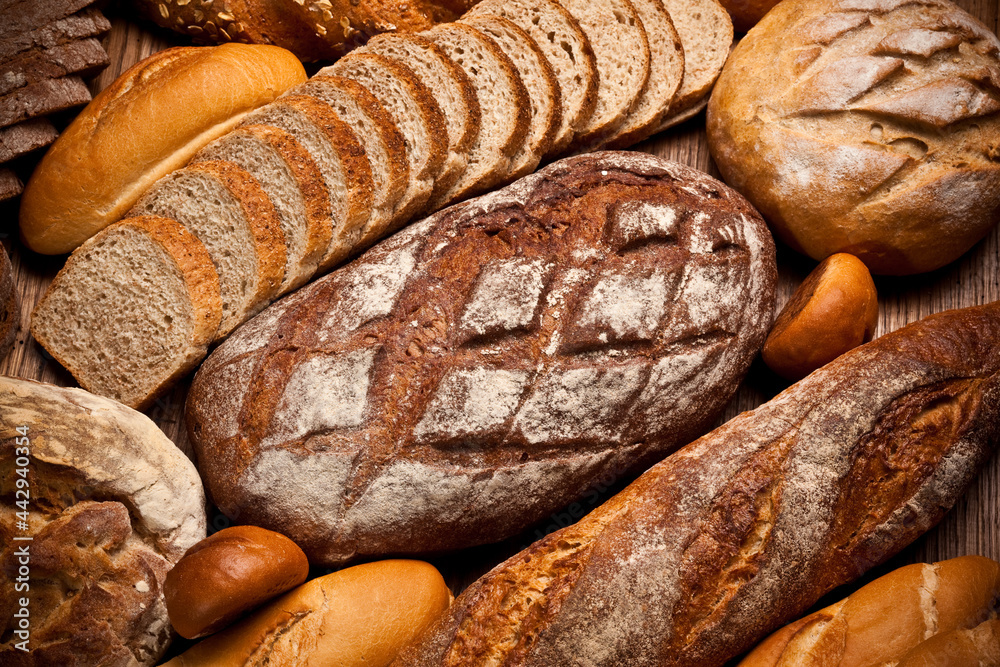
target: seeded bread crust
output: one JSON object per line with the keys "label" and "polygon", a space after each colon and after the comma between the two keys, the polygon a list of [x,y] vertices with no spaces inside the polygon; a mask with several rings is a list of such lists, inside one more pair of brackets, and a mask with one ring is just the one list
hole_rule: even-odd
{"label": "seeded bread crust", "polygon": [[0,245],[0,361],[10,352],[16,337],[20,321],[20,306],[17,291],[13,279],[13,274],[11,264],[4,248]]}

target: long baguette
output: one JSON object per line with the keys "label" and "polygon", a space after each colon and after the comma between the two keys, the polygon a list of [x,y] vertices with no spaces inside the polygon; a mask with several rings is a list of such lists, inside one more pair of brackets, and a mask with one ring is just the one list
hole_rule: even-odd
{"label": "long baguette", "polygon": [[757,409],[736,418],[662,462],[580,522],[552,534],[503,563],[468,588],[422,642],[407,651],[394,665],[658,665],[712,667],[742,653],[773,628],[802,613],[826,592],[882,562],[936,523],[961,495],[996,445],[1000,428],[1000,302],[996,303],[935,315],[858,348],[816,372]]}

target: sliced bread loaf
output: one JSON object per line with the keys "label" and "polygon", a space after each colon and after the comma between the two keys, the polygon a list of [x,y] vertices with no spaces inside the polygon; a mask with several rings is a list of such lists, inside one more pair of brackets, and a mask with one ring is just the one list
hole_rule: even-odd
{"label": "sliced bread loaf", "polygon": [[58,136],[58,132],[49,120],[42,118],[36,118],[0,129],[0,163],[7,162],[37,149],[51,144]]}
{"label": "sliced bread loaf", "polygon": [[516,159],[525,147],[530,120],[530,102],[527,91],[513,63],[496,42],[468,23],[443,24],[421,34],[435,43],[468,74],[477,95],[482,112],[480,132],[469,153],[467,166],[462,178],[431,204],[436,208],[484,191],[510,179],[515,173]]}
{"label": "sliced bread loaf", "polygon": [[38,48],[29,50],[5,62],[3,71],[0,75],[0,95],[5,95],[19,88],[48,79],[52,79],[74,74],[80,77],[87,78],[95,74],[109,64],[109,58],[99,40],[91,38],[72,41],[49,48]]}
{"label": "sliced bread loaf", "polygon": [[489,15],[494,15],[506,18],[525,30],[537,43],[555,72],[559,81],[562,99],[562,118],[549,156],[563,152],[573,139],[576,130],[584,128],[589,122],[597,102],[599,79],[595,55],[590,41],[581,29],[578,21],[563,7],[552,0],[483,0],[468,12],[465,18]]}
{"label": "sliced bread loaf", "polygon": [[0,245],[0,361],[4,358],[11,349],[15,340],[20,320],[20,306],[17,289],[13,279],[13,274],[11,264],[4,248]]}
{"label": "sliced bread loaf", "polygon": [[465,171],[469,152],[479,135],[481,122],[481,112],[478,97],[466,72],[433,42],[421,36],[412,34],[387,33],[373,37],[359,52],[376,53],[390,58],[409,66],[423,83],[433,92],[444,115],[449,136],[448,157],[441,174],[436,181],[430,201],[440,201],[442,195],[456,183]]}
{"label": "sliced bread loaf", "polygon": [[509,20],[495,15],[470,16],[462,21],[474,27],[497,43],[514,64],[529,96],[531,112],[528,134],[522,150],[514,159],[512,178],[516,178],[533,172],[543,157],[550,152],[562,119],[562,101],[560,85],[553,69],[535,41],[528,33]]}
{"label": "sliced bread loaf", "polygon": [[623,123],[645,88],[650,68],[650,49],[643,24],[630,0],[558,0],[577,19],[592,45],[595,53],[600,82],[595,109],[589,121],[578,129],[574,144],[576,150],[597,146],[612,135]]}
{"label": "sliced bread loaf", "polygon": [[74,251],[34,310],[30,331],[42,346],[74,376],[83,388],[141,410],[177,379],[188,373],[205,355],[222,319],[222,303],[216,270],[205,246],[181,224],[165,218],[133,217],[108,227]]}
{"label": "sliced bread loaf", "polygon": [[312,97],[301,95],[286,95],[250,115],[246,122],[270,125],[284,129],[294,136],[305,148],[322,174],[330,215],[331,236],[321,255],[319,270],[326,271],[342,261],[365,238],[372,220],[374,185],[371,167],[364,148],[353,130],[326,104]]}
{"label": "sliced bread loaf", "polygon": [[322,176],[308,151],[288,132],[277,127],[262,125],[248,125],[230,132],[209,144],[196,154],[191,163],[222,160],[238,165],[254,177],[268,196],[278,215],[286,244],[286,257],[285,276],[278,293],[285,293],[302,285],[314,275],[324,254],[329,246],[332,234],[331,230],[330,199]]}
{"label": "sliced bread loaf", "polygon": [[234,328],[266,306],[277,294],[283,280],[286,254],[285,243],[276,211],[261,187],[251,175],[233,163],[213,161],[198,163],[176,171],[160,179],[136,204],[128,216],[156,216],[175,220],[188,229],[206,248],[218,274],[222,304],[222,320],[217,333],[218,339],[229,334]]}
{"label": "sliced bread loaf", "polygon": [[89,90],[81,78],[74,76],[69,76],[56,79],[48,79],[18,88],[0,97],[0,127],[5,127],[29,119],[34,118],[88,103],[92,98]]}
{"label": "sliced bread loaf", "polygon": [[7,168],[0,168],[0,201],[5,201],[19,196],[23,191],[24,185],[18,176],[11,170]]}
{"label": "sliced bread loaf", "polygon": [[672,99],[682,83],[684,71],[684,56],[682,44],[669,14],[665,9],[662,0],[631,0],[645,28],[650,50],[650,73],[645,90],[629,113],[624,122],[614,134],[603,146],[609,148],[627,148],[645,139],[656,131],[669,111]]}
{"label": "sliced bread loaf", "polygon": [[409,173],[409,166],[404,139],[389,113],[375,97],[359,83],[343,77],[329,76],[314,76],[308,81],[289,91],[289,95],[303,95],[322,101],[332,108],[336,115],[352,129],[363,147],[369,161],[374,186],[373,209],[370,219],[362,236],[362,242],[367,243],[378,237],[391,223],[398,203],[406,191]]}
{"label": "sliced bread loaf", "polygon": [[432,92],[420,81],[411,68],[387,57],[371,53],[351,54],[338,61],[335,65],[321,70],[319,74],[329,74],[353,79],[370,91],[387,110],[404,137],[409,167],[408,186],[394,213],[390,229],[397,228],[425,209],[433,191],[435,182],[441,173],[447,156],[448,136],[443,113]]}

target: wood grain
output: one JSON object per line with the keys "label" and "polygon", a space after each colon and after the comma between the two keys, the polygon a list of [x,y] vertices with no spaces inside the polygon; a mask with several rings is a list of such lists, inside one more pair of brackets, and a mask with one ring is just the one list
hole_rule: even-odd
{"label": "wood grain", "polygon": [[[880,297],[879,335],[939,311],[1000,300],[1000,230],[994,229],[985,240],[955,263],[931,273],[905,278],[875,278]],[[866,579],[908,562],[943,559],[966,554],[979,554],[1000,560],[1000,457],[994,457],[967,495],[939,526]],[[61,385],[74,385],[74,380],[31,339],[28,333],[29,314],[64,260],[29,253],[17,240],[16,208],[9,205],[0,208],[0,235],[11,256],[22,301],[21,328],[13,352],[0,362],[0,374],[36,379]],[[576,519],[592,507],[583,502],[556,513],[549,520],[502,544],[480,547],[434,560],[456,592],[484,571],[547,532]],[[91,85],[95,93],[110,84],[122,71],[152,53],[184,42],[182,37],[164,32],[153,32],[125,18],[112,16],[113,30],[104,42],[112,63]],[[706,145],[703,114],[636,147],[696,167],[719,177]],[[758,361],[724,416],[726,420],[769,399],[787,385]],[[188,383],[183,383],[147,412],[169,437],[190,454],[183,422],[183,405]],[[779,247],[779,308],[816,263],[784,247]],[[995,0],[959,0],[959,4],[1000,34],[1000,4]],[[597,481],[592,495],[603,501],[628,480],[610,477]],[[215,514],[212,525],[217,529],[229,525],[226,518]]]}

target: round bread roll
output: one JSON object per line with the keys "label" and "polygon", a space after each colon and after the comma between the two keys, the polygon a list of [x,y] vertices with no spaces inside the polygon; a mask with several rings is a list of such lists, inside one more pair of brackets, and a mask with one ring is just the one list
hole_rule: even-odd
{"label": "round bread roll", "polygon": [[773,370],[787,379],[796,381],[848,351],[872,338],[878,319],[878,305],[876,288],[869,272],[863,263],[851,254],[838,253],[827,258],[809,274],[780,313],[767,338],[762,353],[763,360]]}
{"label": "round bread roll", "polygon": [[[880,665],[911,664],[899,661],[915,647],[932,637],[959,630],[972,628],[986,618],[996,618],[1000,596],[1000,563],[980,556],[965,556],[933,564],[917,564],[901,567],[861,588],[845,599],[788,625],[771,635],[740,662],[738,667],[777,667],[782,664],[803,667],[848,667],[862,665]],[[911,665],[948,665],[955,667],[959,663],[946,662],[915,662]]]}
{"label": "round bread roll", "polygon": [[[0,664],[25,666],[82,665],[154,665],[172,636],[162,593],[166,573],[184,552],[206,535],[205,494],[195,466],[147,417],[120,404],[77,389],[68,389],[0,376],[0,498],[0,615],[13,620],[22,607],[20,598],[30,596],[27,635],[5,633],[0,645]],[[20,586],[16,576],[28,576],[29,591]],[[18,643],[28,640],[31,653],[21,652]]]}
{"label": "round bread roll", "polygon": [[167,575],[164,585],[165,600],[172,625],[181,636],[190,639],[209,635],[227,626],[236,618],[266,601],[303,583],[308,576],[309,564],[304,552],[291,540],[279,533],[254,526],[236,526],[219,531],[191,547]]}
{"label": "round bread roll", "polygon": [[50,148],[30,178],[22,196],[19,220],[22,239],[32,250],[45,254],[69,253],[101,229],[122,218],[151,185],[161,177],[185,165],[198,150],[237,125],[245,115],[307,79],[301,63],[291,52],[275,46],[234,44],[211,47],[177,47],[158,52],[127,70],[110,86],[97,95]]}
{"label": "round bread roll", "polygon": [[19,302],[13,279],[11,264],[4,248],[0,245],[0,361],[11,349],[17,334],[20,316]]}
{"label": "round bread roll", "polygon": [[818,260],[839,251],[857,255],[874,273],[902,275],[928,271],[953,261],[982,238],[1000,217],[1000,39],[970,15],[945,0],[786,0],[774,8],[736,47],[716,84],[708,109],[708,138],[711,152],[726,181],[747,197],[763,214],[782,241]]}
{"label": "round bread roll", "polygon": [[356,566],[314,579],[288,593],[241,622],[204,640],[183,654],[165,663],[162,667],[238,667],[265,665],[269,667],[383,667],[390,664],[399,650],[418,635],[446,610],[451,601],[451,594],[437,570],[426,562],[407,560],[385,560]]}

